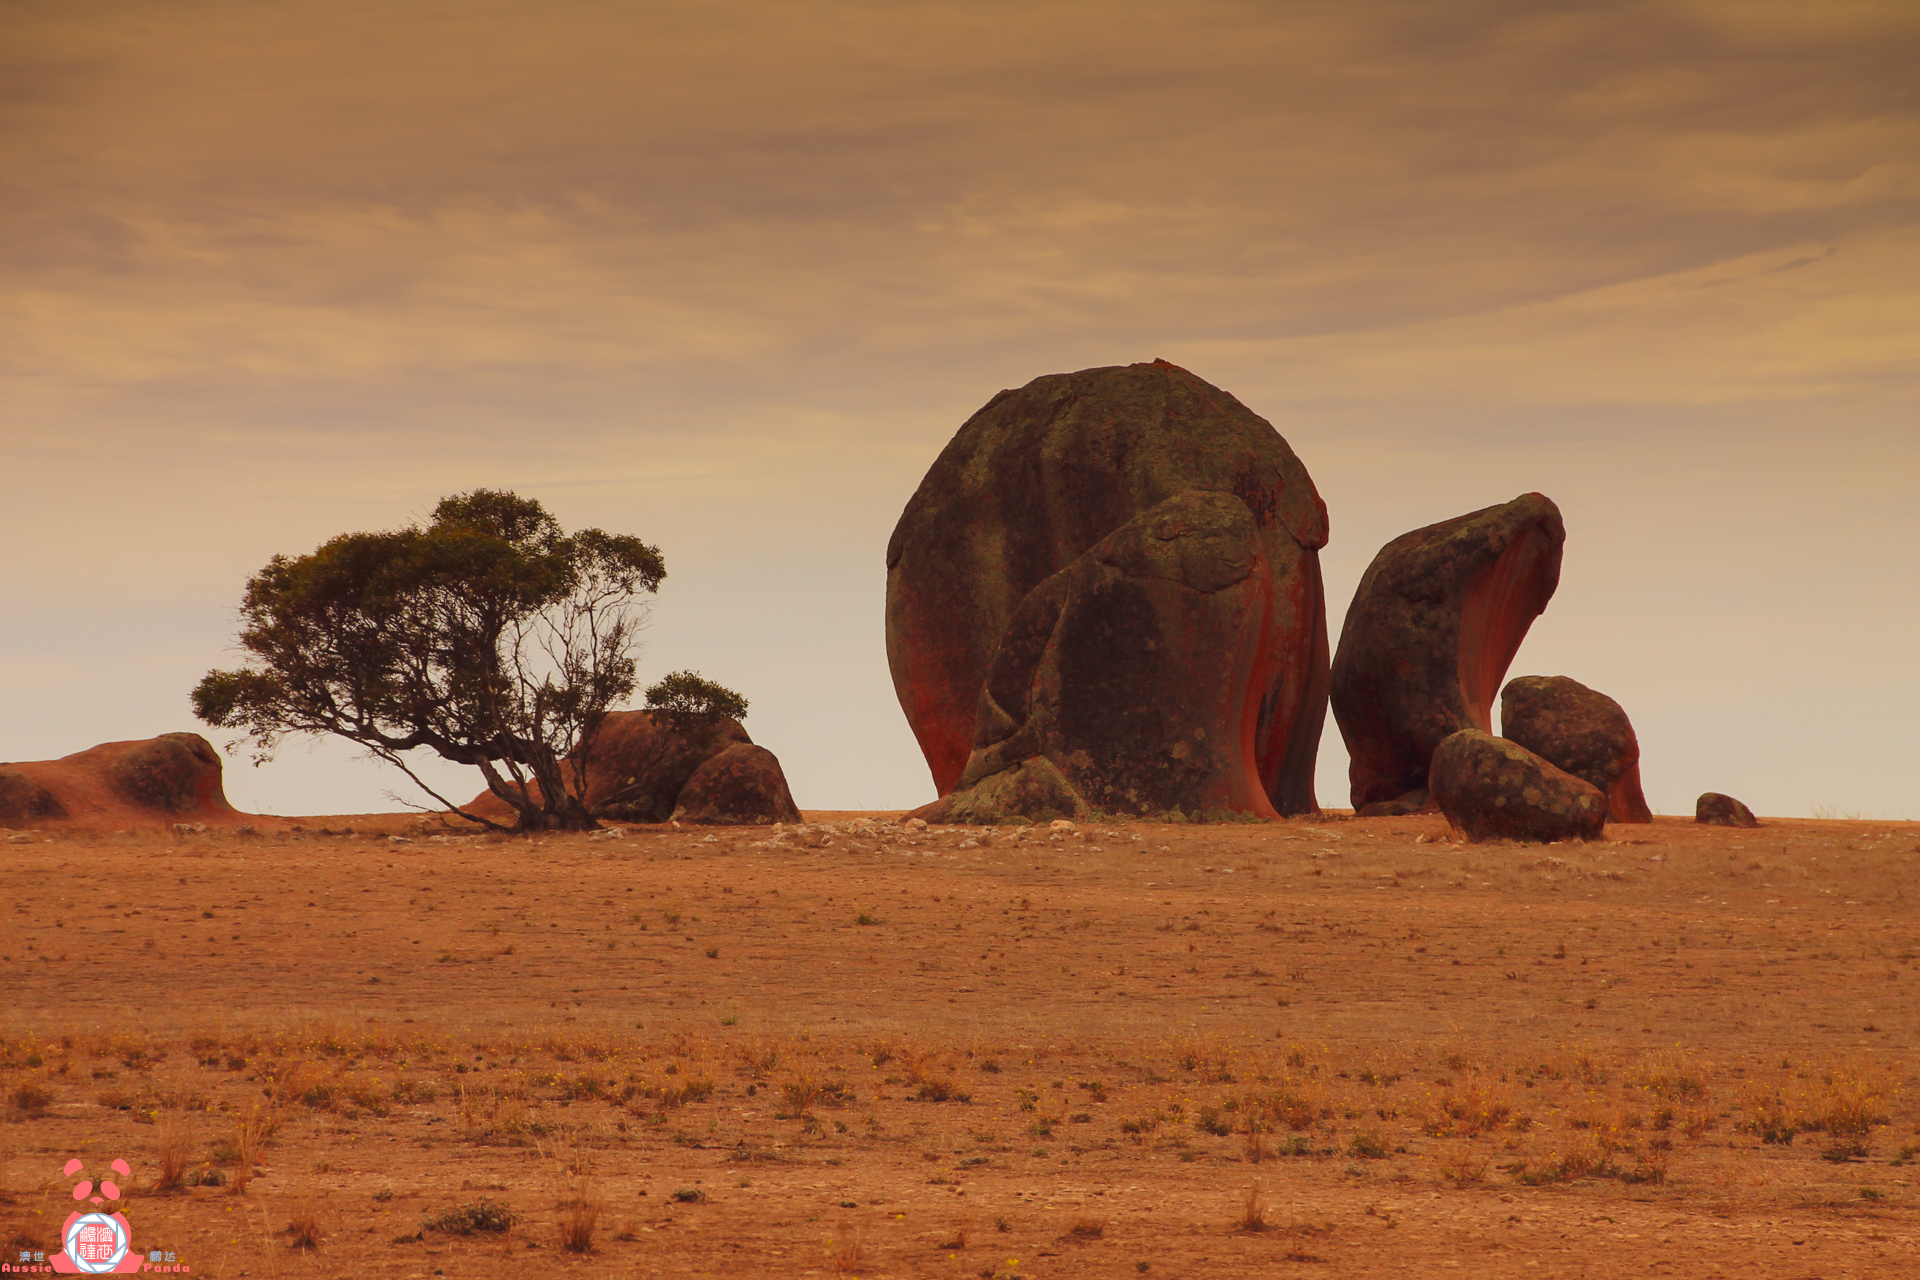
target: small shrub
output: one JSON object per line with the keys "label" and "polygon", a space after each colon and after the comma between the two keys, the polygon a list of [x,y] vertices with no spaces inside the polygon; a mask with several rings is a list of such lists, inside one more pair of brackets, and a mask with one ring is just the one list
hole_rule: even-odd
{"label": "small shrub", "polygon": [[1105,1225],[1104,1220],[1088,1216],[1083,1216],[1075,1219],[1068,1225],[1066,1234],[1071,1238],[1085,1240],[1098,1239],[1104,1237]]}
{"label": "small shrub", "polygon": [[1388,1142],[1378,1129],[1357,1132],[1351,1140],[1348,1150],[1350,1156],[1367,1159],[1385,1159],[1389,1153]]}
{"label": "small shrub", "polygon": [[44,1113],[52,1104],[54,1096],[51,1090],[38,1080],[26,1079],[16,1086],[11,1095],[12,1104],[24,1114],[37,1116]]}
{"label": "small shrub", "polygon": [[317,1250],[319,1242],[319,1231],[316,1206],[309,1200],[302,1202],[296,1207],[284,1232],[289,1238],[289,1248],[308,1251]]}
{"label": "small shrub", "polygon": [[423,1217],[422,1230],[469,1237],[477,1233],[503,1233],[509,1231],[521,1218],[506,1205],[497,1201],[482,1200],[457,1206],[432,1216]]}

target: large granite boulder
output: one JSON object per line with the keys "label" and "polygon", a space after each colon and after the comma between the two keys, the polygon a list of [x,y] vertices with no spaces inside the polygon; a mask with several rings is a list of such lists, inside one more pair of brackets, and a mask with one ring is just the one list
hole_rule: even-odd
{"label": "large granite boulder", "polygon": [[224,794],[222,757],[204,737],[190,732],[175,732],[148,739],[106,743],[56,760],[0,765],[0,826],[24,826],[57,823],[92,829],[149,827],[185,822],[216,826],[274,822],[234,810]]}
{"label": "large granite boulder", "polygon": [[1275,608],[1274,583],[1256,543],[1257,524],[1244,502],[1230,494],[1191,490],[1175,495],[1123,525],[1027,595],[1008,626],[978,698],[973,749],[955,790],[918,814],[929,821],[1003,822],[1015,817],[1043,818],[1095,810],[1130,814],[1231,812],[1274,817],[1255,755],[1261,702],[1273,656],[1267,649],[1267,623]]}
{"label": "large granite boulder", "polygon": [[1652,815],[1641,788],[1638,739],[1623,708],[1613,699],[1567,677],[1526,676],[1509,681],[1501,695],[1501,735],[1601,790],[1608,797],[1609,820],[1622,823],[1651,823]]}
{"label": "large granite boulder", "polygon": [[1436,749],[1431,760],[1431,793],[1450,823],[1476,842],[1497,839],[1549,842],[1570,839],[1599,839],[1607,815],[1607,799],[1598,789],[1518,745],[1474,728],[1448,736]]}
{"label": "large granite boulder", "polygon": [[1347,615],[1331,671],[1331,705],[1349,753],[1351,802],[1358,813],[1380,804],[1404,811],[1427,786],[1432,754],[1442,741],[1463,729],[1491,730],[1491,704],[1518,646],[1557,588],[1565,533],[1558,507],[1540,493],[1527,493],[1514,500],[1407,533],[1383,547],[1364,574]]}
{"label": "large granite boulder", "polygon": [[1224,392],[1181,368],[1159,361],[1046,376],[995,397],[959,429],[904,510],[888,546],[887,646],[895,688],[942,796],[1014,772],[1027,781],[995,783],[1005,802],[1052,796],[1041,808],[1112,804],[1133,811],[1208,803],[1259,813],[1313,811],[1313,765],[1325,708],[1327,646],[1318,551],[1328,538],[1325,508],[1304,468],[1274,428]]}
{"label": "large granite boulder", "polygon": [[731,825],[801,822],[801,815],[794,803],[779,762],[771,751],[751,743],[735,742],[697,767],[677,797],[673,818],[694,824]]}
{"label": "large granite boulder", "polygon": [[[754,745],[738,721],[682,718],[666,713],[626,710],[607,714],[587,761],[584,802],[596,818],[643,823],[666,823],[684,802],[683,793],[702,768],[736,747]],[[697,806],[699,813],[724,812],[733,816],[714,818],[690,816],[682,820],[698,822],[768,822],[800,820],[773,753],[756,748],[757,771],[778,778],[778,788],[714,790]],[[517,816],[511,805],[485,790],[462,809],[499,822],[511,822]],[[571,771],[575,757],[568,756],[567,768]]]}
{"label": "large granite boulder", "polygon": [[1709,792],[1697,797],[1695,823],[1743,828],[1755,828],[1761,825],[1748,806],[1731,796]]}

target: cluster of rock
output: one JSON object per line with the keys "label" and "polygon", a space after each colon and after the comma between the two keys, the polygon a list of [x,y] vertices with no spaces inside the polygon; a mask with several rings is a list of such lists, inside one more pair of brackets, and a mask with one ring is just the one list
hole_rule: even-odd
{"label": "cluster of rock", "polygon": [[[741,825],[800,822],[800,816],[776,755],[753,743],[737,720],[682,721],[646,710],[609,713],[588,756],[584,800],[591,814],[600,819],[641,823],[681,822],[694,824]],[[506,801],[485,790],[464,809],[499,822],[511,821],[516,813]]]}
{"label": "cluster of rock", "polygon": [[[1559,508],[1538,492],[1404,534],[1380,550],[1360,583],[1330,661],[1318,552],[1328,539],[1327,511],[1302,463],[1270,424],[1189,371],[1160,361],[1043,377],[995,396],[958,430],[909,501],[888,544],[887,649],[896,692],[941,794],[917,815],[930,821],[992,825],[1016,819],[1082,819],[1097,812],[1145,816],[1218,812],[1263,817],[1314,812],[1313,763],[1329,699],[1349,751],[1352,805],[1367,817],[1440,809],[1473,839],[1595,837],[1605,822],[1649,822],[1634,731],[1619,703],[1566,677],[1525,677],[1500,687],[1522,641],[1557,589],[1566,534]],[[1495,693],[1501,693],[1504,739],[1491,735]]]}
{"label": "cluster of rock", "polygon": [[120,827],[136,829],[180,824],[191,828],[232,827],[266,820],[234,810],[224,795],[222,760],[212,745],[197,733],[179,732],[142,740],[105,743],[57,760],[0,764],[0,827],[17,828],[54,824],[91,828]]}
{"label": "cluster of rock", "polygon": [[1500,691],[1502,738],[1491,734],[1492,699],[1533,620],[1544,611],[1558,584],[1566,532],[1558,507],[1542,494],[1533,494],[1410,532],[1387,544],[1367,568],[1346,619],[1331,671],[1331,705],[1350,755],[1351,802],[1359,816],[1389,816],[1438,809],[1472,841],[1504,839],[1539,841],[1598,838],[1606,822],[1647,823],[1653,820],[1641,786],[1638,739],[1624,709],[1613,699],[1566,676],[1516,678]]}

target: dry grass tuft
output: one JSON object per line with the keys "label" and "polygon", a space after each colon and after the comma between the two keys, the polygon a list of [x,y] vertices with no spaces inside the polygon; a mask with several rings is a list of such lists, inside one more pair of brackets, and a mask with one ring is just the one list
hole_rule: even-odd
{"label": "dry grass tuft", "polygon": [[169,1119],[156,1125],[156,1158],[158,1167],[153,1187],[154,1191],[164,1193],[178,1190],[182,1187],[191,1149],[188,1131],[182,1123]]}
{"label": "dry grass tuft", "polygon": [[294,1249],[308,1251],[317,1250],[319,1243],[318,1209],[314,1201],[307,1199],[299,1202],[294,1209],[284,1233],[289,1237],[289,1246]]}
{"label": "dry grass tuft", "polygon": [[567,1252],[581,1254],[594,1253],[593,1239],[603,1208],[599,1201],[590,1195],[584,1182],[574,1186],[573,1194],[559,1202],[559,1234],[561,1246]]}
{"label": "dry grass tuft", "polygon": [[863,1258],[862,1244],[858,1230],[844,1223],[839,1231],[827,1241],[828,1262],[837,1274],[852,1274],[860,1269]]}
{"label": "dry grass tuft", "polygon": [[1260,1232],[1268,1229],[1267,1208],[1263,1191],[1257,1186],[1248,1188],[1243,1204],[1241,1212],[1234,1225],[1236,1229],[1248,1232]]}
{"label": "dry grass tuft", "polygon": [[1099,1239],[1103,1237],[1106,1225],[1103,1219],[1090,1216],[1081,1216],[1072,1220],[1067,1226],[1066,1235],[1071,1238],[1081,1240]]}

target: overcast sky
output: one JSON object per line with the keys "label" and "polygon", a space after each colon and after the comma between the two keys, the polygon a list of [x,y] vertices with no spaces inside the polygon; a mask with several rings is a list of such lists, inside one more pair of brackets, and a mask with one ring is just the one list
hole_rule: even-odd
{"label": "overcast sky", "polygon": [[[1332,513],[1324,564],[1333,632],[1373,552],[1400,532],[1537,489],[1560,502],[1569,532],[1561,587],[1511,674],[1567,674],[1619,698],[1637,725],[1654,809],[1686,814],[1702,789],[1732,792],[1764,813],[1920,818],[1920,10],[1913,2],[1341,0],[1337,3],[886,3],[0,0],[0,759],[48,759],[106,741],[194,728],[186,693],[208,667],[233,665],[234,612],[247,574],[336,533],[421,519],[440,496],[484,484],[541,498],[563,522],[641,534],[667,556],[642,673],[694,667],[750,697],[749,732],[778,753],[803,807],[908,807],[934,794],[890,687],[881,635],[885,542],[905,500],[950,434],[994,392],[1046,373],[1165,357],[1224,387],[1276,425],[1311,471]],[[239,807],[288,814],[384,810],[403,781],[337,747],[288,747],[272,766],[228,765]],[[1345,805],[1345,754],[1329,720],[1319,799]],[[450,787],[477,791],[477,772],[446,769]]]}

